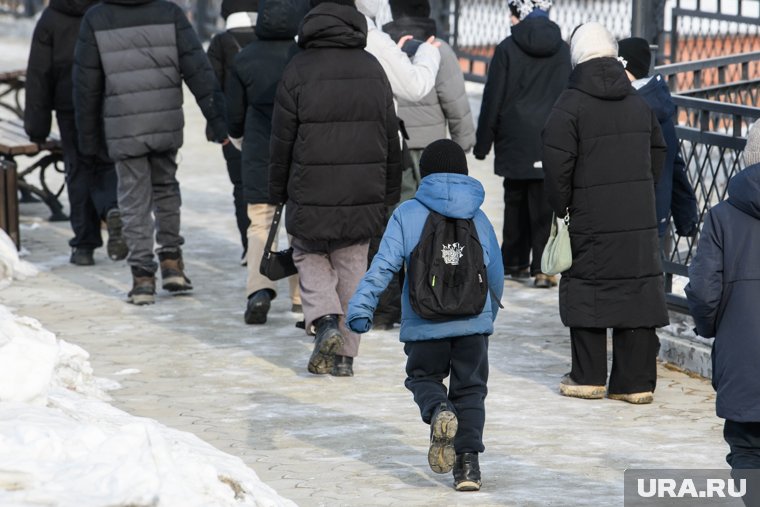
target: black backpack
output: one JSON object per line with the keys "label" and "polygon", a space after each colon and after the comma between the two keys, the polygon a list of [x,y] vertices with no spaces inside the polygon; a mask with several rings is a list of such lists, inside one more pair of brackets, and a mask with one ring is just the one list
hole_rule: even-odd
{"label": "black backpack", "polygon": [[409,297],[412,308],[420,317],[430,320],[443,320],[478,315],[483,311],[487,299],[488,283],[482,248],[473,219],[458,219],[446,217],[434,211],[430,210],[417,245],[412,251],[408,268],[409,288]]}

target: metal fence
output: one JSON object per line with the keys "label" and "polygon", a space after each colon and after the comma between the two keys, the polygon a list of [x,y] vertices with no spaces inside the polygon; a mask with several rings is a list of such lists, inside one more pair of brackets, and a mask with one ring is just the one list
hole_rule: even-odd
{"label": "metal fence", "polygon": [[760,0],[720,0],[709,2],[698,0],[677,0],[676,5],[669,12],[671,28],[667,51],[670,62],[676,62],[707,59],[718,56],[747,52],[760,51]]}
{"label": "metal fence", "polygon": [[[680,83],[680,93],[673,96],[678,108],[676,132],[679,139],[680,149],[686,163],[688,175],[694,189],[699,208],[700,230],[707,211],[713,206],[726,198],[728,180],[735,174],[744,168],[741,153],[746,143],[746,134],[750,125],[760,118],[760,110],[757,106],[760,79],[749,79],[753,64],[757,67],[760,52],[710,59],[704,61],[669,65],[656,68],[672,82]],[[674,240],[664,253],[666,258],[665,267],[669,305],[672,309],[683,312],[688,311],[685,299],[677,289],[674,293],[673,276],[688,276],[687,268],[696,250],[698,238],[679,237],[671,224],[670,236]]]}
{"label": "metal fence", "polygon": [[[696,195],[699,209],[699,227],[700,231],[706,214],[710,208],[726,198],[728,180],[745,167],[741,155],[746,142],[745,136],[748,126],[760,117],[760,108],[731,104],[675,95],[674,99],[679,109],[679,124],[676,128],[682,154],[686,163],[688,174]],[[674,276],[688,276],[688,265],[695,254],[699,235],[694,238],[678,236],[671,224],[670,236],[673,240],[664,253],[667,297],[670,308],[688,314],[688,309],[684,295],[673,285]]]}
{"label": "metal fence", "polygon": [[656,67],[656,71],[665,76],[672,92],[693,97],[758,107],[758,96],[760,92],[760,51],[714,58],[698,61],[672,64]]}
{"label": "metal fence", "polygon": [[[661,64],[696,60],[745,52],[760,51],[760,0],[626,0],[555,0],[550,16],[561,28],[564,38],[568,39],[575,26],[586,21],[597,21],[605,25],[618,39],[634,35],[644,37],[656,47],[656,61]],[[483,82],[494,47],[510,33],[510,16],[506,0],[444,0],[444,7],[448,9],[452,44],[465,63],[468,79]]]}
{"label": "metal fence", "polygon": [[[487,72],[487,67],[496,45],[509,35],[511,26],[509,9],[505,0],[452,0],[448,5],[450,9],[450,42],[466,65],[466,79],[484,83]],[[568,39],[575,27],[584,22],[594,20],[606,25],[618,39],[631,35],[632,0],[555,0],[550,16],[560,27],[564,38]]]}

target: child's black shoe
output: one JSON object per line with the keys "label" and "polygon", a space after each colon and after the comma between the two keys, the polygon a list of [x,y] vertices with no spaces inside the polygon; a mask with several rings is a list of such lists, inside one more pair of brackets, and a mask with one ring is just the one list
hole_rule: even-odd
{"label": "child's black shoe", "polygon": [[458,421],[456,415],[450,410],[445,402],[442,402],[436,409],[431,420],[431,433],[430,446],[428,456],[428,462],[432,470],[437,473],[446,473],[452,470],[456,456],[454,448],[454,440],[458,427]]}
{"label": "child's black shoe", "polygon": [[481,484],[481,476],[478,458],[478,453],[462,453],[456,455],[453,471],[455,489],[458,491],[476,491],[480,490]]}

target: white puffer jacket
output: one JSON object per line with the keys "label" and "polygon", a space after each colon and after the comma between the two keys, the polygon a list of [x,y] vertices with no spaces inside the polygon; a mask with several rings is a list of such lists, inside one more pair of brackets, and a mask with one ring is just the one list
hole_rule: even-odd
{"label": "white puffer jacket", "polygon": [[434,88],[441,58],[439,50],[435,47],[427,43],[420,45],[412,61],[387,34],[378,28],[373,20],[377,16],[386,0],[356,0],[356,8],[367,17],[368,32],[366,50],[378,59],[390,82],[395,98],[415,102],[420,101]]}

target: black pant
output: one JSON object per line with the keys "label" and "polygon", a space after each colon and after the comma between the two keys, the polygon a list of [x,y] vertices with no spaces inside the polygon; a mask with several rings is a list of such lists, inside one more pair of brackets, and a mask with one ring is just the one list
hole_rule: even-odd
{"label": "black pant", "polygon": [[550,233],[552,211],[544,194],[544,183],[542,179],[526,180],[516,180],[504,178],[504,216],[502,254],[505,268],[512,270],[520,270],[530,267],[531,275],[535,275],[541,272],[541,257]]}
{"label": "black pant", "polygon": [[[613,329],[613,357],[608,392],[614,394],[626,394],[655,391],[657,377],[656,362],[659,349],[659,341],[654,328],[639,328],[635,329]],[[606,328],[571,328],[572,368],[570,376],[576,382],[582,385],[605,385],[607,378],[607,347]]]}
{"label": "black pant", "polygon": [[57,117],[61,138],[63,152],[65,176],[70,206],[70,223],[75,236],[69,242],[69,246],[86,249],[94,249],[102,246],[101,223],[110,209],[117,208],[117,178],[113,162],[99,157],[82,155],[78,149],[77,131],[73,113],[58,113]]}
{"label": "black pant", "polygon": [[735,481],[746,477],[747,492],[743,499],[745,505],[749,507],[760,507],[760,422],[741,422],[726,420],[724,427],[724,438],[730,447],[730,451],[726,458],[727,463],[732,467],[732,476]]}
{"label": "black pant", "polygon": [[[485,408],[484,401],[487,394],[487,383],[489,370],[488,359],[488,335],[470,335],[444,339],[407,342],[404,347],[407,357],[405,386],[413,393],[414,400],[420,408],[422,420],[429,425],[434,411],[443,402],[447,402],[456,414],[458,419],[458,429],[454,443],[457,454],[467,452],[484,452],[482,436],[485,420]],[[448,394],[443,381],[450,374]]]}
{"label": "black pant", "polygon": [[237,227],[239,231],[242,246],[244,251],[247,251],[247,232],[250,222],[247,212],[247,204],[244,197],[242,177],[242,167],[241,152],[236,149],[230,142],[222,147],[227,167],[229,178],[233,186],[233,198]]}

